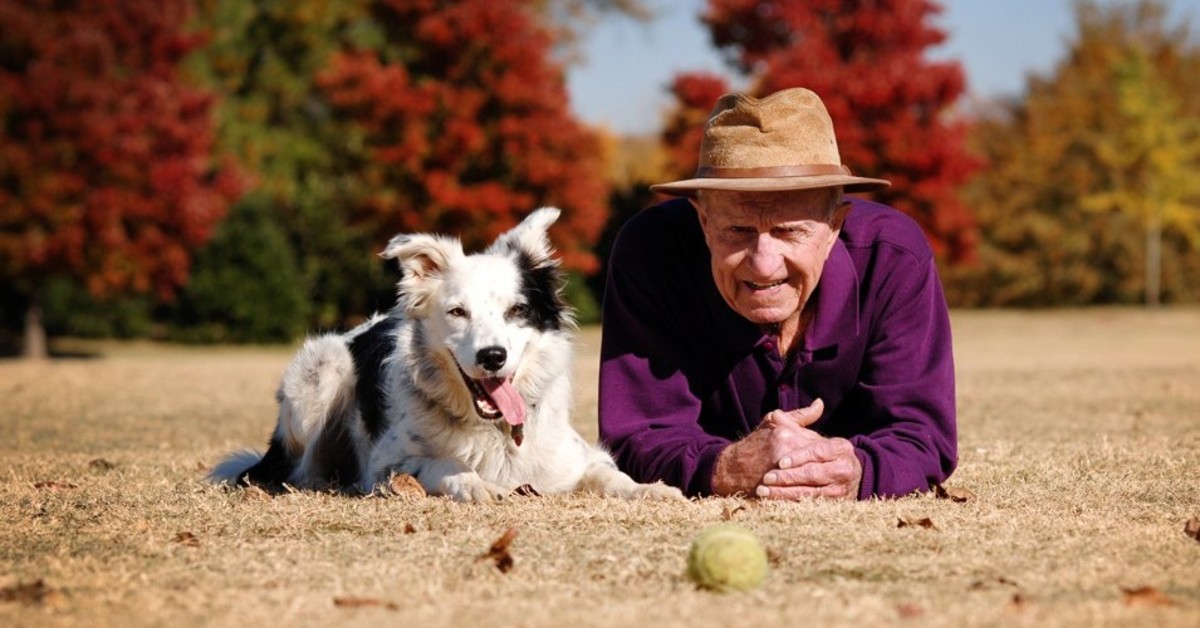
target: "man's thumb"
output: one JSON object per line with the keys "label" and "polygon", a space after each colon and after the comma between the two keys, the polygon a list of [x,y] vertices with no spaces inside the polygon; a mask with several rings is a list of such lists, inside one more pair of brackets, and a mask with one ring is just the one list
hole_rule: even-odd
{"label": "man's thumb", "polygon": [[812,404],[806,407],[779,413],[782,419],[788,420],[802,427],[808,427],[820,419],[824,411],[824,402],[819,398],[814,400]]}

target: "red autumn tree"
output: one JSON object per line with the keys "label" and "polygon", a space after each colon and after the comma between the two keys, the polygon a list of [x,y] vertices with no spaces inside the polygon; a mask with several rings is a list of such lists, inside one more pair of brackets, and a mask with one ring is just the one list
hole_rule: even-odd
{"label": "red autumn tree", "polygon": [[82,282],[96,296],[135,291],[169,298],[188,276],[192,250],[208,238],[240,188],[232,170],[214,165],[211,155],[215,137],[209,117],[214,98],[181,82],[179,63],[203,40],[184,28],[192,12],[188,0],[84,0],[68,3],[45,0],[0,0],[0,284],[28,304],[26,354],[44,352],[37,306],[40,288],[49,277],[67,276]]}
{"label": "red autumn tree", "polygon": [[711,0],[702,19],[710,28],[714,43],[734,56],[739,70],[755,78],[752,90],[759,97],[789,87],[807,87],[821,96],[834,122],[842,160],[858,175],[890,179],[893,187],[874,196],[914,217],[923,226],[938,256],[952,262],[968,260],[974,257],[977,233],[971,214],[957,197],[957,189],[979,166],[965,149],[965,124],[948,119],[948,112],[965,89],[964,75],[958,62],[935,62],[924,57],[927,49],[943,41],[946,34],[929,23],[942,9],[938,3],[928,0]]}
{"label": "red autumn tree", "polygon": [[356,214],[376,231],[380,243],[396,232],[429,230],[460,235],[468,247],[481,247],[539,205],[560,205],[565,212],[551,232],[567,267],[591,273],[598,265],[590,248],[606,222],[608,191],[598,138],[572,119],[562,69],[550,59],[555,38],[532,2],[401,0],[380,0],[372,4],[372,14],[385,33],[379,45],[335,55],[329,69],[317,78],[337,114],[350,122],[345,135],[367,147],[369,157],[352,174],[365,194]]}
{"label": "red autumn tree", "polygon": [[661,135],[667,156],[668,180],[686,178],[693,175],[698,165],[698,157],[704,133],[704,125],[713,106],[720,96],[730,91],[727,81],[719,75],[705,72],[695,72],[677,75],[671,84],[670,90],[677,103],[676,108],[670,113]]}

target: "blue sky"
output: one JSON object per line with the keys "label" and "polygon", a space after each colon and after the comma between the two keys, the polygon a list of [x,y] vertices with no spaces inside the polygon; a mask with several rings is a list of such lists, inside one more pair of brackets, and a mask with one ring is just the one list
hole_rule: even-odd
{"label": "blue sky", "polygon": [[[621,18],[605,18],[583,43],[585,61],[569,69],[568,86],[575,112],[588,123],[603,125],[619,133],[643,133],[657,131],[664,111],[670,104],[665,87],[677,72],[707,70],[728,73],[717,52],[711,49],[707,32],[697,19],[705,0],[649,0],[658,11],[658,18],[648,25]],[[1073,30],[1072,0],[943,0],[944,11],[936,21],[948,34],[948,42],[929,53],[934,58],[956,58],[964,64],[970,94],[984,98],[1022,93],[1028,73],[1047,74],[1064,54]],[[1172,24],[1190,17],[1194,38],[1200,35],[1200,0],[1169,0]]]}

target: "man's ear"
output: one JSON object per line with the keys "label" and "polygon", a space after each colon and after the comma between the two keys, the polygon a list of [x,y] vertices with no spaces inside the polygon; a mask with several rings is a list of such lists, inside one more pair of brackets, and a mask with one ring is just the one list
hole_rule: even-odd
{"label": "man's ear", "polygon": [[830,222],[831,230],[835,233],[835,237],[839,234],[845,220],[851,209],[851,204],[849,200],[842,200],[834,211]]}
{"label": "man's ear", "polygon": [[696,211],[702,228],[707,234],[707,227],[708,217],[704,207],[698,197],[693,195],[687,197],[690,203]]}

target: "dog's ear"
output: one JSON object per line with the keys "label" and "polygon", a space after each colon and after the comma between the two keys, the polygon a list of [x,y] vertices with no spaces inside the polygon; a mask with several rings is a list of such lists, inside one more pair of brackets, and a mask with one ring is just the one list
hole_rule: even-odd
{"label": "dog's ear", "polygon": [[386,259],[397,259],[402,275],[398,286],[403,306],[410,313],[420,310],[427,302],[449,266],[454,260],[463,257],[464,253],[460,242],[455,239],[427,234],[403,234],[395,236],[379,255]]}
{"label": "dog's ear", "polygon": [[552,249],[547,233],[548,228],[556,221],[561,213],[559,209],[552,207],[543,207],[532,212],[519,224],[503,234],[487,249],[486,253],[502,253],[511,252],[529,256],[535,265],[541,265],[551,261]]}

